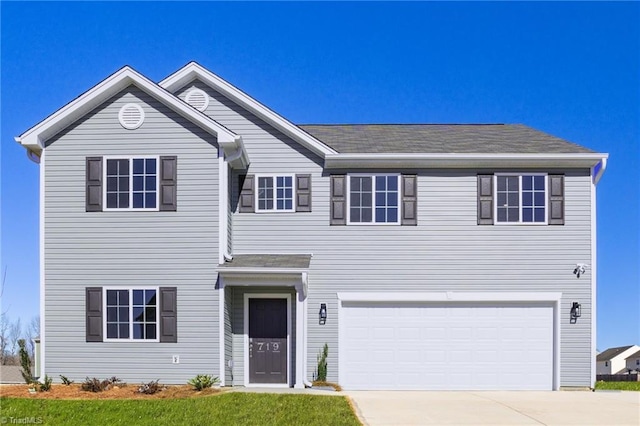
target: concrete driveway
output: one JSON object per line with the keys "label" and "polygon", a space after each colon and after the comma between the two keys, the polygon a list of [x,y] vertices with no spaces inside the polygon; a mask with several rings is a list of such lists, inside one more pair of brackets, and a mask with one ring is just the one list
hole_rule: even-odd
{"label": "concrete driveway", "polygon": [[498,391],[470,392],[402,391],[347,391],[346,393],[352,400],[359,416],[365,425],[373,426],[382,425],[543,425],[640,425],[640,392],[572,391],[545,392],[521,391],[502,392]]}

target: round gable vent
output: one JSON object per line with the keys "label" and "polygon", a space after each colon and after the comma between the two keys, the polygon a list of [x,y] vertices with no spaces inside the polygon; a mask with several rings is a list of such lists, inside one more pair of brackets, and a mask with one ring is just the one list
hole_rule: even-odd
{"label": "round gable vent", "polygon": [[204,111],[209,104],[209,96],[202,90],[193,88],[186,94],[185,101],[191,106],[200,111]]}
{"label": "round gable vent", "polygon": [[141,126],[144,121],[145,117],[144,112],[142,108],[139,104],[132,103],[128,103],[121,107],[118,117],[120,123],[124,128],[132,130],[132,129],[136,129]]}

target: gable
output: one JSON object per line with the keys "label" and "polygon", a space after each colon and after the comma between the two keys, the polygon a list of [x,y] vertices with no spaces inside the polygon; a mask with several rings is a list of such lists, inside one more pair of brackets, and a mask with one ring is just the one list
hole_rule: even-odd
{"label": "gable", "polygon": [[179,100],[148,79],[129,67],[125,66],[101,82],[61,108],[39,123],[29,129],[15,139],[29,150],[38,154],[44,147],[46,141],[89,113],[104,102],[127,87],[133,85],[169,108],[181,116],[217,137],[219,143],[228,144],[238,144],[238,137],[227,129]]}

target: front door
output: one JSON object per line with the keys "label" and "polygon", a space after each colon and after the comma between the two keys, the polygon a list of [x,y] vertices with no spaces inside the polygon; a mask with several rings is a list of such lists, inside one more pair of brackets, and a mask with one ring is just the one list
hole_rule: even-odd
{"label": "front door", "polygon": [[249,305],[249,378],[251,384],[287,384],[287,299],[255,298],[249,298]]}

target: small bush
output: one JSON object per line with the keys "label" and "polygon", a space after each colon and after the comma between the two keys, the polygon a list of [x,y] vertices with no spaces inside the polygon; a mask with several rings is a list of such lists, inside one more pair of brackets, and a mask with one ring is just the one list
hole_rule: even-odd
{"label": "small bush", "polygon": [[60,378],[63,384],[68,386],[74,383],[74,381],[70,380],[65,376],[64,375],[60,375]]}
{"label": "small bush", "polygon": [[47,392],[51,390],[52,380],[48,375],[45,375],[44,377],[44,381],[39,386],[39,391],[43,392]]}
{"label": "small bush", "polygon": [[327,365],[328,349],[328,345],[329,344],[325,343],[322,350],[317,357],[317,369],[316,380],[322,382],[326,382],[327,372]]}
{"label": "small bush", "polygon": [[81,389],[85,391],[98,392],[104,391],[109,389],[113,386],[118,386],[123,387],[127,385],[115,376],[101,381],[99,379],[86,377],[85,381],[81,384]]}
{"label": "small bush", "polygon": [[158,380],[149,382],[150,383],[143,383],[138,387],[137,392],[140,393],[151,395],[163,390],[164,387],[161,385],[159,385],[159,378]]}
{"label": "small bush", "polygon": [[211,387],[219,382],[218,377],[213,377],[212,375],[208,375],[198,374],[195,378],[188,380],[188,384],[194,387],[195,390],[200,391]]}
{"label": "small bush", "polygon": [[31,370],[31,364],[30,359],[28,353],[26,349],[26,343],[24,339],[19,339],[18,342],[21,367],[22,367],[21,374],[26,384],[32,384],[34,381],[33,376]]}

